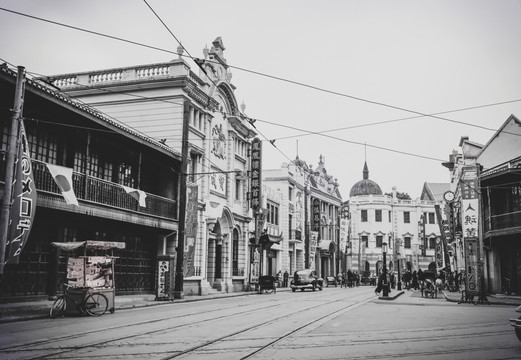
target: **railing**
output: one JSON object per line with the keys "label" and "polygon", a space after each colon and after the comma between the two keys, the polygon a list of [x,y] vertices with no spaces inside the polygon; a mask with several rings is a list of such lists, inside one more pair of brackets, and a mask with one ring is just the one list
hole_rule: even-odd
{"label": "railing", "polygon": [[[127,194],[123,188],[118,184],[96,178],[73,172],[73,189],[77,198],[95,203],[132,211],[140,213],[172,219],[177,219],[177,206],[175,200],[169,199],[156,195],[148,193],[145,200],[146,207],[141,207],[136,199]],[[38,190],[57,194],[61,194],[59,189],[44,163],[33,160],[32,163],[35,183]]]}
{"label": "railing", "polygon": [[512,228],[521,227],[521,211],[514,211],[516,212],[504,213],[506,214],[493,215],[488,219],[484,223],[485,231],[504,230]]}
{"label": "railing", "polygon": [[232,270],[232,276],[244,276],[245,272],[245,269],[243,268],[235,268],[235,266]]}

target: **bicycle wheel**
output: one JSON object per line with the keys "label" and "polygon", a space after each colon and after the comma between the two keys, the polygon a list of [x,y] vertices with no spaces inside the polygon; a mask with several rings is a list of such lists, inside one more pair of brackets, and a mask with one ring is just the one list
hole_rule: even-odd
{"label": "bicycle wheel", "polygon": [[100,293],[94,293],[87,296],[85,300],[84,305],[86,313],[92,316],[99,316],[103,315],[106,311],[108,307],[108,299],[104,294]]}
{"label": "bicycle wheel", "polygon": [[64,295],[57,297],[50,310],[49,314],[51,319],[64,315],[65,311],[66,300]]}

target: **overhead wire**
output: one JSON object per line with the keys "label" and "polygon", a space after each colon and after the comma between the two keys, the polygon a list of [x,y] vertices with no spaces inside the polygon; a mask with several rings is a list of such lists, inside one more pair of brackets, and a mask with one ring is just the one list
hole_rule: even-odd
{"label": "overhead wire", "polygon": [[[496,129],[446,118],[438,116],[434,114],[428,114],[389,104],[359,97],[327,89],[280,77],[248,69],[231,64],[227,64],[228,67],[261,76],[301,86],[323,92],[359,101],[390,108],[397,110],[413,113],[421,117],[428,117],[478,128],[490,131],[496,131]],[[27,14],[0,7],[0,10],[27,17],[37,20],[65,27],[99,36],[105,37],[135,45],[140,46],[159,51],[180,56],[187,56],[177,52],[157,47],[122,38],[62,23]],[[202,68],[200,63],[205,62],[210,62],[219,63],[209,60],[196,58],[189,55],[190,58],[195,62],[198,67]],[[521,99],[511,101],[521,101]],[[160,21],[166,26],[162,20]],[[183,44],[179,43],[183,48]],[[213,80],[209,78],[214,84]]]}

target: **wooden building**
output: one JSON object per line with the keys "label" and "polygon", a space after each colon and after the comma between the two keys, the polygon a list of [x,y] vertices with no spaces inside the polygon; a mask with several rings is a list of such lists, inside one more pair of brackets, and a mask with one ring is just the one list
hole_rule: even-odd
{"label": "wooden building", "polygon": [[[79,102],[73,100],[56,88],[36,79],[26,79],[22,117],[27,134],[37,194],[37,206],[32,228],[27,244],[21,254],[19,264],[6,264],[0,288],[0,297],[32,295],[52,295],[61,290],[66,274],[66,255],[51,247],[51,242],[66,242],[97,240],[125,242],[125,249],[118,250],[115,271],[117,275],[116,293],[150,293],[155,291],[156,256],[174,252],[174,234],[178,228],[178,190],[181,157],[179,152]],[[0,187],[2,198],[5,186],[6,155],[17,73],[5,64],[0,67],[0,128],[1,132]],[[72,169],[72,187],[79,205],[67,205],[46,164],[58,165]],[[141,195],[135,198],[128,193],[129,189]]]}

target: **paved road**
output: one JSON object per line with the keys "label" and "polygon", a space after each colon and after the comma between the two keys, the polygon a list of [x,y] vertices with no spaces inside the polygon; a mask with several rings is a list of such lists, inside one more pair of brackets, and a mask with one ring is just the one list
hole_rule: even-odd
{"label": "paved road", "polygon": [[387,359],[396,357],[402,359],[521,359],[521,346],[507,320],[515,315],[514,306],[456,304],[441,299],[424,299],[408,291],[393,301],[378,300],[370,287],[347,289],[330,287],[316,292],[280,292],[274,295],[250,295],[200,302],[175,303],[108,314],[99,318],[71,317],[52,320],[46,319],[0,324],[0,359],[127,359],[131,358],[152,359]]}

